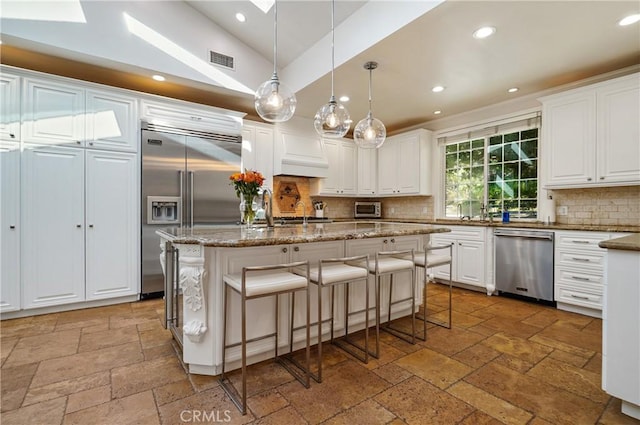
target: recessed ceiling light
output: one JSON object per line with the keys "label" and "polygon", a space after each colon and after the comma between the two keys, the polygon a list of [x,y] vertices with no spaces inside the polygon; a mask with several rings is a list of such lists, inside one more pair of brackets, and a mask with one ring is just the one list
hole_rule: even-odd
{"label": "recessed ceiling light", "polygon": [[154,75],[153,74],[152,78],[157,81],[165,81],[165,77],[161,75],[156,75],[158,74]]}
{"label": "recessed ceiling light", "polygon": [[243,23],[244,21],[245,23],[246,19],[245,15],[240,12],[237,12],[235,16],[238,21]]}
{"label": "recessed ceiling light", "polygon": [[338,99],[342,102],[348,102],[350,100],[349,96],[348,96],[344,95],[346,96],[342,96]]}
{"label": "recessed ceiling light", "polygon": [[639,21],[640,21],[640,14],[634,14],[627,16],[619,21],[618,24],[621,26],[625,26],[630,25]]}
{"label": "recessed ceiling light", "polygon": [[513,88],[509,88],[508,91],[509,93],[513,93],[518,91],[520,89],[516,87],[511,87]]}
{"label": "recessed ceiling light", "polygon": [[487,26],[486,27],[482,27],[477,30],[473,33],[473,37],[477,39],[483,39],[490,36],[496,32],[496,28]]}
{"label": "recessed ceiling light", "polygon": [[442,92],[444,89],[444,87],[442,86],[435,86],[432,88],[432,92],[439,93],[437,92]]}
{"label": "recessed ceiling light", "polygon": [[433,112],[435,115],[441,114],[442,111],[441,110],[437,110]]}

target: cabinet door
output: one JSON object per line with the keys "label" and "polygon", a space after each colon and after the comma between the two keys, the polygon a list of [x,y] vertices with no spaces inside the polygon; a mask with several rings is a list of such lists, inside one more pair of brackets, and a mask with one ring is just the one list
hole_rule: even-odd
{"label": "cabinet door", "polygon": [[88,147],[111,150],[137,151],[138,144],[137,115],[136,99],[115,94],[90,90],[86,95],[86,126]]}
{"label": "cabinet door", "polygon": [[397,173],[398,151],[390,139],[381,147],[378,150],[378,194],[395,194],[397,191]]}
{"label": "cabinet door", "polygon": [[463,283],[484,287],[484,269],[485,261],[484,242],[462,240],[458,240],[456,249],[457,255],[455,267],[457,272],[456,281]]}
{"label": "cabinet door", "polygon": [[420,190],[420,161],[420,141],[418,135],[407,135],[399,138],[395,141],[398,154],[398,162],[396,166],[397,172],[397,193],[404,194],[417,194]]}
{"label": "cabinet door", "polygon": [[20,141],[20,77],[2,73],[0,76],[0,140],[13,141]]}
{"label": "cabinet door", "polygon": [[340,194],[342,187],[343,158],[341,156],[340,141],[333,139],[324,139],[323,142],[329,166],[328,171],[328,176],[321,181],[322,188],[320,192],[321,194],[332,195]]}
{"label": "cabinet door", "polygon": [[263,187],[273,190],[273,127],[260,126],[249,124],[245,124],[242,131],[242,169],[247,169],[256,170],[262,173],[265,178],[265,182],[263,183]]}
{"label": "cabinet door", "polygon": [[549,186],[576,185],[583,185],[592,181],[595,173],[595,122],[596,104],[595,93],[580,93],[543,103],[543,124],[544,144],[549,172],[548,177]]}
{"label": "cabinet door", "polygon": [[133,154],[113,152],[87,151],[86,158],[86,298],[90,300],[138,294],[138,271],[139,257],[138,236],[139,232],[137,203],[138,191],[137,155]]}
{"label": "cabinet door", "polygon": [[369,149],[357,148],[357,171],[358,175],[357,180],[357,191],[359,195],[375,195],[377,192],[377,149]]}
{"label": "cabinet door", "polygon": [[30,79],[25,79],[23,102],[23,118],[25,134],[23,134],[23,140],[30,143],[53,144],[59,145],[63,144],[84,145],[84,124],[85,120],[84,93],[82,89],[71,86]]}
{"label": "cabinet door", "polygon": [[23,239],[21,255],[21,272],[23,280],[23,308],[33,308],[84,301],[84,150],[62,147],[38,147],[26,146],[22,156],[22,209]]}
{"label": "cabinet door", "polygon": [[20,152],[18,143],[0,142],[0,312],[20,310],[20,276],[19,272],[20,262],[19,248],[20,238],[19,205],[20,187]]}
{"label": "cabinet door", "polygon": [[640,89],[637,76],[631,80],[624,80],[602,88],[598,90],[597,98],[598,118],[598,128],[597,161],[598,171],[597,175],[599,183],[617,183],[621,182],[640,183]]}
{"label": "cabinet door", "polygon": [[349,140],[345,140],[341,142],[341,158],[340,162],[342,165],[342,171],[341,194],[355,195],[357,192],[357,147],[353,141]]}
{"label": "cabinet door", "polygon": [[[454,245],[452,249],[452,268],[451,268],[453,275],[452,280],[457,281],[456,271],[455,267],[457,263],[457,243],[455,239],[447,238],[435,235],[431,235],[430,242],[430,246],[435,246],[448,245],[453,243]],[[444,266],[434,267],[431,272],[434,274],[434,277],[443,280],[449,280],[449,265],[442,265]]]}

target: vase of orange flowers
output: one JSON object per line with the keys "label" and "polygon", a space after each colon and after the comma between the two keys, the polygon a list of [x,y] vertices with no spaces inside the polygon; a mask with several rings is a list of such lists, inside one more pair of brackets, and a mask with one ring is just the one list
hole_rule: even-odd
{"label": "vase of orange flowers", "polygon": [[264,181],[264,177],[261,173],[254,170],[247,170],[246,168],[244,173],[235,173],[230,176],[231,183],[234,187],[236,194],[240,200],[240,210],[242,223],[250,227],[253,225],[258,207],[257,198],[261,187]]}

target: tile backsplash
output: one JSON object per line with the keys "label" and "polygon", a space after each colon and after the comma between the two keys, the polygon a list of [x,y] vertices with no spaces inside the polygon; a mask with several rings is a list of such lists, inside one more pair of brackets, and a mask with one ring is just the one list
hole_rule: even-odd
{"label": "tile backsplash", "polygon": [[640,225],[640,186],[622,186],[616,187],[577,189],[557,189],[552,191],[555,200],[556,210],[562,206],[567,206],[567,216],[556,215],[556,222],[562,224],[612,225],[635,226]]}

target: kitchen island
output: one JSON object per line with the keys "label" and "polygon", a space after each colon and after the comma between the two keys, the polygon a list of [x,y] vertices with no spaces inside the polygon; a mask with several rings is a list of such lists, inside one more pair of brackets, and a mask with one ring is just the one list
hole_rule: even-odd
{"label": "kitchen island", "polygon": [[[428,244],[430,233],[449,232],[447,228],[421,224],[363,221],[249,228],[238,226],[210,226],[191,229],[171,228],[156,232],[162,239],[161,247],[163,251],[160,258],[165,274],[181,299],[182,318],[178,331],[183,333],[183,360],[189,367],[190,373],[216,375],[220,374],[222,361],[223,275],[229,273],[239,273],[243,267],[286,263],[308,259],[312,265],[320,259],[369,254],[373,260],[376,252],[408,249],[421,250]],[[252,300],[247,319],[249,326],[247,338],[251,339],[274,332],[275,299],[269,298]],[[248,363],[255,363],[274,356],[273,339],[265,339],[248,344]],[[284,352],[289,344],[287,327],[289,311],[288,295],[281,295],[278,323],[280,351]],[[339,336],[344,322],[344,313],[342,288],[336,288],[338,294],[335,309],[335,331]],[[364,310],[364,287],[351,288],[351,311]],[[294,325],[301,328],[304,323],[306,298],[298,294]],[[392,304],[391,320],[411,313],[411,301]],[[232,344],[240,340],[240,322],[232,319],[229,324],[228,343]],[[240,346],[227,350],[227,364],[231,369],[239,367]],[[240,300],[235,293],[230,295],[229,317],[239,317]],[[350,329],[364,329],[364,311],[350,318]],[[410,285],[398,285],[393,299],[407,298],[410,294]],[[311,318],[314,323],[317,319],[317,291],[311,291]],[[304,328],[294,333],[294,349],[304,346]],[[383,297],[381,309],[381,321],[387,320],[388,311]],[[370,278],[370,305],[375,305],[373,282]],[[396,276],[396,283],[410,278],[410,272]],[[323,317],[329,317],[330,303],[324,302]],[[323,338],[328,338],[329,323],[323,323]],[[312,345],[317,339],[317,326],[312,328]],[[386,294],[388,282],[382,281],[382,294]],[[421,303],[421,291],[416,291],[417,306]],[[374,315],[370,315],[370,326],[374,325]],[[328,288],[324,288],[323,297],[328,297]]]}

